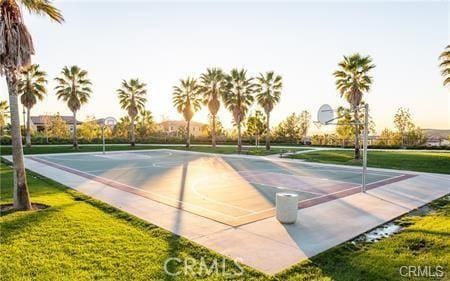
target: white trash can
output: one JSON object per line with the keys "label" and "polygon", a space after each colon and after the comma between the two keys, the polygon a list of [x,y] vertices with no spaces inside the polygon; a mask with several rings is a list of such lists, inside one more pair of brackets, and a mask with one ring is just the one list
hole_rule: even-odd
{"label": "white trash can", "polygon": [[292,224],[296,222],[297,218],[298,206],[298,195],[294,193],[288,193],[282,192],[284,193],[276,193],[276,216],[278,220],[282,223],[288,224]]}

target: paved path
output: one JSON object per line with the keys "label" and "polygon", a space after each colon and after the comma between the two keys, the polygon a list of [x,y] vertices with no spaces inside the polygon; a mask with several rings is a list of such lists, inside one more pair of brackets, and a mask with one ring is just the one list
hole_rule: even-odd
{"label": "paved path", "polygon": [[[298,211],[298,221],[292,225],[282,225],[273,217],[237,227],[233,227],[130,193],[33,161],[26,157],[25,161],[27,168],[40,174],[125,211],[227,256],[269,274],[274,274],[295,264],[355,237],[365,232],[421,206],[450,193],[450,175],[410,172],[418,176],[373,189],[365,193],[359,193]],[[289,159],[265,158],[271,161],[297,161]],[[335,165],[313,163],[309,164],[334,167]],[[369,168],[373,171],[394,171],[392,170]],[[360,170],[359,167],[349,167]],[[10,156],[4,158],[11,160]],[[410,173],[404,171],[398,173]]]}

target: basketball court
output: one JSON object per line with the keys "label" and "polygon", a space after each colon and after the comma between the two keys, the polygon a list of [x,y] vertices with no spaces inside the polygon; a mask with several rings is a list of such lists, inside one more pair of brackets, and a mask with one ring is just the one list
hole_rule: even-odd
{"label": "basketball court", "polygon": [[[250,157],[234,155],[221,155],[161,149],[155,150],[120,152],[40,155],[26,157],[42,164],[124,191],[199,215],[230,226],[238,226],[275,216],[275,200],[277,192],[293,192],[299,195],[299,208],[307,208],[361,192],[361,171],[351,167],[332,167],[264,157]],[[372,189],[413,177],[415,175],[383,171],[369,171],[367,175],[367,189]]]}

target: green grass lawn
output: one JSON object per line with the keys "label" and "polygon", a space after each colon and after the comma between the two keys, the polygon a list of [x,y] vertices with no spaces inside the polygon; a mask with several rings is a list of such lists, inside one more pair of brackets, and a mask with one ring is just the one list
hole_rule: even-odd
{"label": "green grass lawn", "polygon": [[[167,258],[174,257],[182,260],[193,259],[200,261],[203,257],[209,266],[215,258],[221,263],[224,258],[200,246],[153,225],[149,224],[100,202],[63,187],[48,179],[37,178],[35,174],[29,174],[28,180],[33,201],[52,206],[41,211],[21,212],[2,214],[0,220],[1,224],[0,247],[0,280],[28,280],[36,278],[42,280],[86,280],[99,279],[122,280],[172,280],[171,276],[165,274],[163,265]],[[1,189],[1,203],[11,202],[12,170],[3,163],[0,167]],[[209,276],[204,273],[199,275],[193,274],[183,275],[183,280],[195,280],[206,277],[211,280],[220,280],[222,275],[216,274]],[[232,261],[226,259],[226,273],[230,274],[239,270]],[[245,267],[245,275],[252,278],[263,278],[264,275]],[[177,269],[172,267],[172,272]],[[199,268],[193,268],[198,272]]]}
{"label": "green grass lawn", "polygon": [[[80,145],[79,150],[75,150],[70,146],[65,145],[63,146],[41,146],[37,145],[30,148],[24,147],[24,154],[38,154],[61,153],[90,152],[99,152],[103,149],[101,145],[90,145],[86,146]],[[182,145],[178,146],[163,146],[141,145],[136,146],[122,145],[119,146],[115,145],[106,146],[106,151],[140,150],[157,149],[167,148],[168,149],[187,150],[185,146]],[[221,146],[214,148],[207,146],[197,146],[193,145],[189,150],[190,151],[214,153],[227,154],[233,154],[237,153],[237,148],[234,146]],[[243,154],[256,155],[262,156],[267,155],[280,153],[282,149],[280,148],[273,148],[269,151],[267,151],[263,148],[250,147],[248,151],[244,151]],[[0,149],[1,155],[11,155],[12,148],[8,146],[1,146]],[[306,148],[295,148],[294,151],[303,150]]]}
{"label": "green grass lawn", "polygon": [[[415,171],[441,173],[450,174],[450,152],[416,151],[368,151],[368,166],[373,167]],[[316,151],[294,155],[294,158],[314,162],[339,164],[350,165],[361,165],[361,164],[353,161],[353,151],[349,150],[326,150],[322,151]]]}
{"label": "green grass lawn", "polygon": [[[225,277],[221,270],[209,276],[200,266],[194,267],[194,271],[176,278],[164,273],[163,265],[166,258],[173,257],[183,260],[195,259],[200,265],[202,258],[207,266],[211,266],[216,258],[221,265],[223,257],[205,248],[91,198],[64,187],[57,183],[32,173],[28,173],[28,181],[33,202],[46,204],[52,207],[40,211],[5,213],[0,216],[0,275],[2,280],[89,280],[93,279],[126,280],[220,280],[229,279],[254,280],[406,280],[399,275],[399,267],[403,265],[444,266],[448,278],[450,266],[450,203],[447,198],[436,201],[437,211],[425,216],[413,216],[402,220],[410,225],[402,232],[373,244],[359,244],[345,243],[297,265],[275,276],[270,277],[244,266],[244,275],[237,278],[231,278],[239,269],[232,261],[225,259]],[[0,169],[1,203],[11,202],[12,170],[2,163]],[[184,269],[172,263],[170,270]],[[430,280],[428,277],[416,280]]]}

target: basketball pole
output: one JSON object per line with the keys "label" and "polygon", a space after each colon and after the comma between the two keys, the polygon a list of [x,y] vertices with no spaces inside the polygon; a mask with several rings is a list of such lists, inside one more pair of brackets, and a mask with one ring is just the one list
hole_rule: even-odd
{"label": "basketball pole", "polygon": [[363,165],[362,184],[362,192],[366,192],[366,188],[367,160],[368,140],[368,136],[369,116],[369,105],[366,103],[364,107],[365,108],[364,125],[364,130],[363,135],[364,133],[363,140]]}
{"label": "basketball pole", "polygon": [[102,151],[104,155],[105,153],[105,132],[104,134],[105,126],[105,121],[103,121],[102,128]]}

